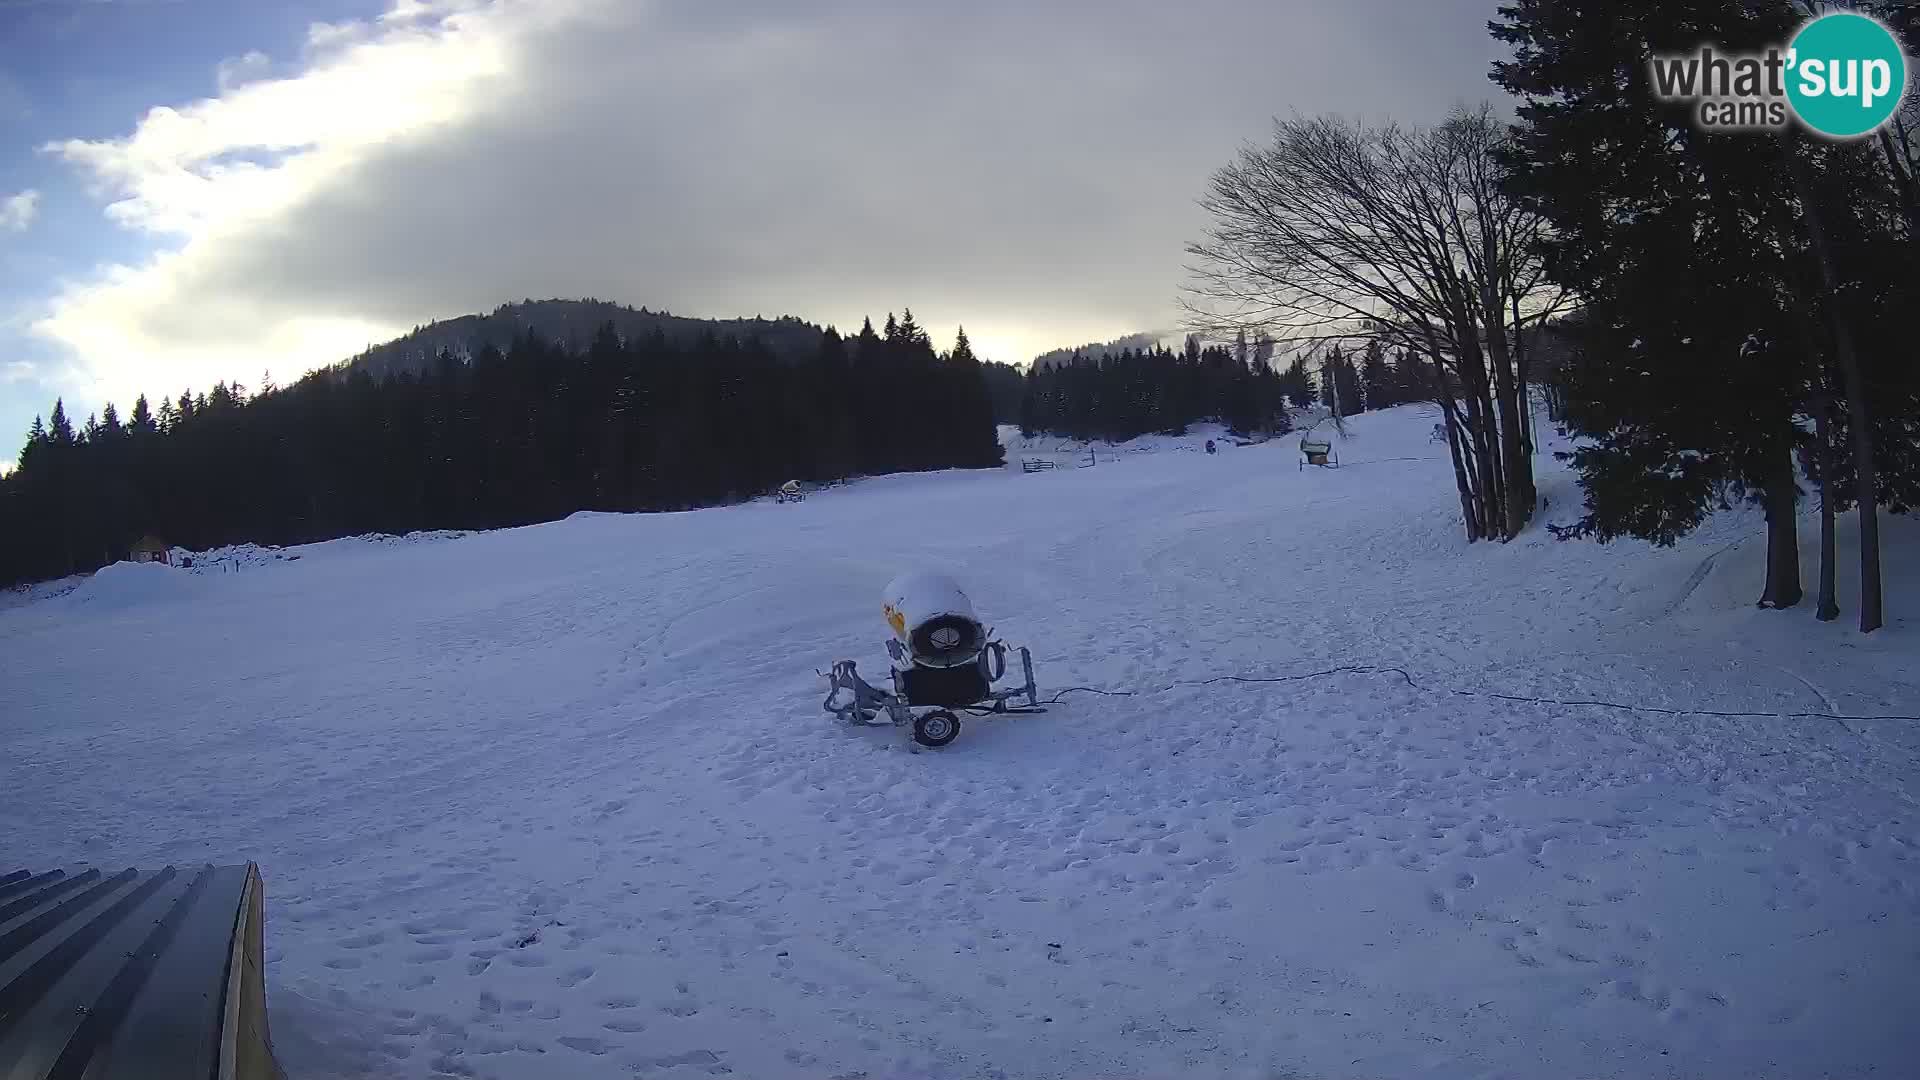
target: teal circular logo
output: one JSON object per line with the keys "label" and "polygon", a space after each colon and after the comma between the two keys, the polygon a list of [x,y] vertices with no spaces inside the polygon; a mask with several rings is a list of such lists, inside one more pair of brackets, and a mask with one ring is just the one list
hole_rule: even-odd
{"label": "teal circular logo", "polygon": [[1876,20],[1858,14],[1841,12],[1824,15],[1805,24],[1791,42],[1786,92],[1789,102],[1801,121],[1816,132],[1835,138],[1852,138],[1872,133],[1889,120],[1904,98],[1908,77],[1906,59],[1895,36]]}

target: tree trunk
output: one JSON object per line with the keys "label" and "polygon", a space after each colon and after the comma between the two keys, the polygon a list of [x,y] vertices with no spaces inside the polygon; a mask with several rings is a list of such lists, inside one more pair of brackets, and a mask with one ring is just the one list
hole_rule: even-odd
{"label": "tree trunk", "polygon": [[1523,438],[1523,416],[1518,396],[1517,381],[1507,362],[1496,354],[1493,358],[1500,447],[1505,483],[1505,531],[1509,538],[1517,536],[1530,519],[1536,498],[1531,473],[1531,461],[1527,455]]}
{"label": "tree trunk", "polygon": [[1832,441],[1833,399],[1814,321],[1810,314],[1812,307],[1811,299],[1802,293],[1795,282],[1789,289],[1788,296],[1810,372],[1811,403],[1816,429],[1810,460],[1820,497],[1820,559],[1816,618],[1821,621],[1833,621],[1838,615],[1836,580]]}
{"label": "tree trunk", "polygon": [[1861,594],[1860,630],[1869,633],[1883,626],[1883,599],[1880,560],[1876,481],[1870,419],[1863,380],[1849,335],[1842,326],[1844,320],[1836,314],[1836,348],[1845,385],[1852,438],[1852,452],[1855,471],[1857,513],[1859,517]]}
{"label": "tree trunk", "polygon": [[1877,135],[1889,170],[1894,180],[1899,196],[1902,213],[1907,225],[1909,239],[1920,238],[1920,190],[1916,190],[1916,181],[1897,153],[1887,126],[1882,126]]}
{"label": "tree trunk", "polygon": [[1504,482],[1503,527],[1506,538],[1516,537],[1531,517],[1535,497],[1531,476],[1531,463],[1525,452],[1522,433],[1523,422],[1517,391],[1517,381],[1501,299],[1493,295],[1489,286],[1482,301],[1488,360],[1493,372],[1494,403],[1498,416],[1498,437]]}
{"label": "tree trunk", "polygon": [[1870,417],[1862,375],[1847,319],[1839,307],[1838,277],[1827,242],[1821,213],[1804,160],[1789,147],[1788,156],[1804,207],[1809,236],[1826,295],[1826,306],[1831,322],[1836,356],[1841,372],[1849,416],[1860,532],[1861,594],[1860,630],[1866,634],[1883,626],[1876,481]]}
{"label": "tree trunk", "polygon": [[[1509,315],[1512,329],[1511,346],[1518,386],[1519,399],[1523,420],[1522,434],[1523,448],[1530,460],[1537,451],[1535,413],[1531,401],[1532,373],[1532,345],[1524,333],[1520,304],[1520,297],[1512,297]],[[1535,479],[1529,465],[1529,482],[1531,487]]]}
{"label": "tree trunk", "polygon": [[1834,621],[1838,615],[1835,579],[1835,520],[1830,486],[1832,474],[1831,423],[1832,396],[1823,381],[1816,380],[1813,400],[1816,425],[1816,442],[1813,459],[1820,491],[1820,561],[1816,618],[1821,621]]}
{"label": "tree trunk", "polygon": [[1462,506],[1464,519],[1470,543],[1486,538],[1486,533],[1473,487],[1471,476],[1465,465],[1461,446],[1462,436],[1459,423],[1452,409],[1443,407],[1449,449]]}
{"label": "tree trunk", "polygon": [[[1518,397],[1521,407],[1521,433],[1522,451],[1530,460],[1537,453],[1537,445],[1534,420],[1534,412],[1531,407],[1529,382],[1523,360],[1516,371]],[[1534,480],[1529,466],[1529,481]]]}
{"label": "tree trunk", "polygon": [[1512,537],[1505,530],[1504,503],[1506,492],[1500,470],[1501,464],[1490,430],[1493,426],[1484,369],[1478,367],[1478,358],[1470,354],[1471,363],[1463,362],[1463,386],[1473,463],[1478,475],[1478,498],[1487,536],[1506,540]]}
{"label": "tree trunk", "polygon": [[1790,444],[1776,453],[1763,490],[1767,527],[1767,567],[1765,588],[1758,606],[1765,608],[1788,608],[1798,604],[1803,596],[1800,580],[1797,535],[1796,488],[1792,450]]}
{"label": "tree trunk", "polygon": [[[1528,485],[1537,495],[1531,463],[1538,446],[1535,429],[1535,418],[1530,399],[1530,355],[1523,335],[1516,329],[1512,343],[1512,349],[1522,421],[1521,432],[1523,454],[1528,458]],[[1512,325],[1519,327],[1518,303],[1516,300]]]}
{"label": "tree trunk", "polygon": [[1485,538],[1470,473],[1463,456],[1461,425],[1456,415],[1455,399],[1445,373],[1437,347],[1429,333],[1427,342],[1430,360],[1428,379],[1433,400],[1442,410],[1450,455],[1455,475],[1457,490],[1462,503],[1463,523],[1470,543]]}

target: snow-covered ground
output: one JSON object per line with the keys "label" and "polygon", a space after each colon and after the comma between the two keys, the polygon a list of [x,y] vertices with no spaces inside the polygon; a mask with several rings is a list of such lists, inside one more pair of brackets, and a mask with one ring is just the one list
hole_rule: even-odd
{"label": "snow-covered ground", "polygon": [[[272,1033],[294,1076],[884,1077],[1897,1076],[1920,1062],[1920,830],[1913,721],[1662,715],[1453,695],[1380,674],[1152,689],[1212,675],[1287,675],[1353,664],[1400,666],[1429,687],[1728,711],[1920,714],[1920,522],[1887,519],[1890,626],[1874,635],[1754,607],[1763,542],[1756,514],[1731,511],[1674,549],[1555,542],[1540,529],[1507,546],[1462,542],[1449,469],[1418,408],[1356,418],[1341,470],[1296,470],[1293,438],[1219,454],[1128,453],[1097,468],[891,476],[818,493],[805,502],[646,516],[600,515],[428,544],[334,543],[228,575],[118,566],[63,594],[0,610],[0,864],[30,866],[258,860],[266,880]],[[900,568],[929,564],[955,573],[1002,636],[1034,647],[1043,694],[1074,685],[1149,691],[1133,698],[1071,694],[1045,714],[972,723],[946,750],[914,753],[900,733],[832,727],[815,671],[844,656],[881,669],[879,589]],[[1571,477],[1542,457],[1549,521],[1578,515]]]}

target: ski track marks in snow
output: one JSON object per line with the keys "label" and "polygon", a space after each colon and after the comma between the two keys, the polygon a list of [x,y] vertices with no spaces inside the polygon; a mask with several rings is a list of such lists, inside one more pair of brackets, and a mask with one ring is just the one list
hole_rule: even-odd
{"label": "ski track marks in snow", "polygon": [[[1042,715],[973,720],[947,751],[919,752],[897,731],[841,729],[819,713],[816,669],[846,655],[882,671],[876,590],[902,564],[950,567],[1006,638],[1034,647],[1043,693],[1074,684],[1133,689],[1222,674],[1281,674],[1352,662],[1400,665],[1439,685],[1726,707],[1912,711],[1920,694],[1896,661],[1911,630],[1808,647],[1815,623],[1726,601],[1750,554],[1737,513],[1672,551],[1521,540],[1469,548],[1458,540],[1445,461],[1423,443],[1430,419],[1402,410],[1358,421],[1347,470],[1296,472],[1289,441],[1220,455],[1145,455],[1089,470],[881,478],[789,506],[575,520],[415,548],[341,552],[192,580],[193,596],[92,616],[33,603],[0,614],[0,655],[27,708],[0,751],[37,763],[0,809],[29,863],[257,858],[267,877],[274,1032],[297,1075],[494,1076],[1666,1075],[1885,1073],[1920,1052],[1890,1008],[1919,992],[1920,833],[1911,802],[1914,739],[1895,726],[1623,713],[1451,697],[1352,672],[1286,685],[1185,687],[1123,699],[1073,695]],[[1565,499],[1565,475],[1543,457],[1542,490]]]}

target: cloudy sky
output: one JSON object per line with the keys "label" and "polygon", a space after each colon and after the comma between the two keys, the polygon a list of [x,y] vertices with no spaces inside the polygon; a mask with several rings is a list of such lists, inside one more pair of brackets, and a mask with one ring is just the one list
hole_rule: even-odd
{"label": "cloudy sky", "polygon": [[1418,122],[1496,93],[1484,76],[1498,49],[1483,30],[1497,0],[811,0],[0,0],[0,462],[12,457],[31,419],[62,394],[79,419],[102,404],[233,380],[254,388],[267,370],[281,382],[423,323],[525,298],[594,296],[699,316],[792,314],[845,327],[905,306],[942,338],[963,322],[985,356],[1017,363],[1049,348],[1172,325],[1184,244],[1201,226],[1194,202],[1208,173],[1279,113],[1329,111]]}

